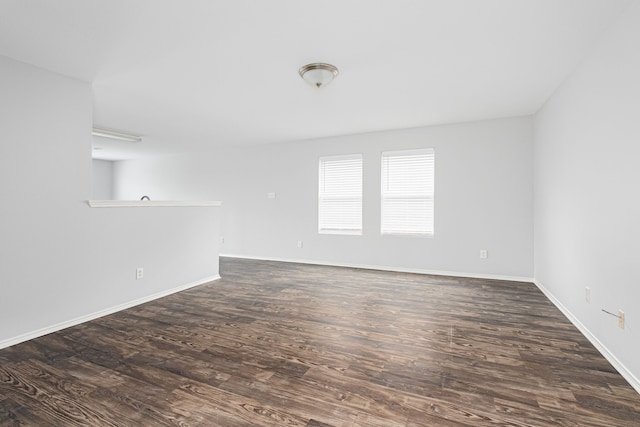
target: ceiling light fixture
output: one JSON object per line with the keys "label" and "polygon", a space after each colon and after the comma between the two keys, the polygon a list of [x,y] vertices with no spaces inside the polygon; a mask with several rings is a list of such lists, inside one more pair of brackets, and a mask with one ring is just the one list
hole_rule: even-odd
{"label": "ceiling light fixture", "polygon": [[324,63],[311,63],[300,68],[299,71],[300,76],[307,82],[313,86],[319,88],[331,82],[339,73],[338,69],[332,65]]}
{"label": "ceiling light fixture", "polygon": [[95,136],[113,139],[124,141],[133,142],[138,142],[142,140],[141,136],[129,134],[124,133],[110,130],[97,128],[94,127],[92,130],[92,135]]}

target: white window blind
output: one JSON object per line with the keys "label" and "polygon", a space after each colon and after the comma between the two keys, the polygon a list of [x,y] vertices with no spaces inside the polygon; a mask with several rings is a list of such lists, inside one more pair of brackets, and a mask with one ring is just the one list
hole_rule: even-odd
{"label": "white window blind", "polygon": [[362,154],[342,156],[321,157],[319,161],[319,233],[328,234],[362,234]]}
{"label": "white window blind", "polygon": [[382,152],[381,173],[381,234],[389,234],[419,235],[430,236],[434,234],[434,168],[435,154],[433,149],[412,150],[387,152]]}

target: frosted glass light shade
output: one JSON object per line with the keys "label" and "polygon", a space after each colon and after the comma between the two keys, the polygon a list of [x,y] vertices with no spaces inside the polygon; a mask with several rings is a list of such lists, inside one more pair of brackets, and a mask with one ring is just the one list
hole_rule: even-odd
{"label": "frosted glass light shade", "polygon": [[331,82],[339,73],[337,68],[333,65],[322,63],[311,63],[300,68],[299,73],[302,78],[311,85],[319,88]]}

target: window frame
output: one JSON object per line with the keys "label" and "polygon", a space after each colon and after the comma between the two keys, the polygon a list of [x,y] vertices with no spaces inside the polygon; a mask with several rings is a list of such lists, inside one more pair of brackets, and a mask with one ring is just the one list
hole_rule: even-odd
{"label": "window frame", "polygon": [[[401,150],[385,151],[381,153],[380,159],[380,236],[386,236],[414,237],[423,238],[431,238],[435,236],[435,149],[431,147],[425,148]],[[389,190],[385,191],[385,184],[388,188],[389,163],[385,164],[385,158],[419,156],[426,156],[431,156],[431,160],[427,159],[427,168],[431,163],[431,169],[427,171],[426,183],[427,187],[424,191],[426,194],[411,193],[404,196],[391,196]],[[422,200],[425,202],[427,211],[426,226],[423,230],[398,231],[398,227],[392,227],[385,220],[385,200],[389,200],[393,198],[400,200]]]}
{"label": "window frame", "polygon": [[[318,220],[317,225],[319,234],[328,235],[340,235],[361,236],[363,233],[363,212],[364,162],[362,153],[355,153],[355,154],[320,156],[318,162]],[[326,180],[326,167],[323,169],[323,163],[332,162],[349,161],[352,160],[359,160],[360,173],[359,176],[359,197],[351,196],[329,195],[327,196],[322,187]],[[335,228],[323,227],[323,199],[326,200],[327,198],[335,200],[342,200],[355,199],[359,204],[359,228]],[[325,175],[323,178],[323,171]]]}

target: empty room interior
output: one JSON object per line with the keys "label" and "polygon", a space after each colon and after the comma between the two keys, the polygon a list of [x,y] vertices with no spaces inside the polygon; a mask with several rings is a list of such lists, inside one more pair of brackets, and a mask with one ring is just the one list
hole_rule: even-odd
{"label": "empty room interior", "polygon": [[308,427],[545,426],[640,426],[640,0],[448,0],[400,1],[198,0],[0,0],[0,426],[303,426]]}

